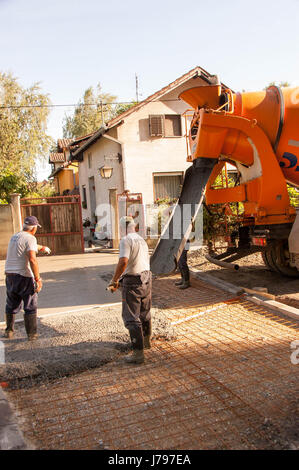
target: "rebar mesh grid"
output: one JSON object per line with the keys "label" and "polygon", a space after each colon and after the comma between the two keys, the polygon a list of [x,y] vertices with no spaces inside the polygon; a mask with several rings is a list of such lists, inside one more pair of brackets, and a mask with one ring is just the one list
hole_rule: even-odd
{"label": "rebar mesh grid", "polygon": [[[182,321],[175,325],[178,336],[176,341],[154,341],[152,349],[146,352],[146,361],[144,365],[126,365],[120,361],[70,377],[63,378],[27,389],[10,391],[9,396],[16,408],[24,434],[37,448],[44,449],[269,449],[289,448],[294,436],[286,425],[298,412],[298,379],[299,365],[292,365],[290,343],[298,338],[298,324],[250,303],[244,298],[230,299],[228,295],[201,282],[179,295],[173,284],[175,278],[166,278],[155,283],[154,290],[156,306],[163,306],[165,314],[172,322]],[[201,312],[200,316],[189,318]]]}

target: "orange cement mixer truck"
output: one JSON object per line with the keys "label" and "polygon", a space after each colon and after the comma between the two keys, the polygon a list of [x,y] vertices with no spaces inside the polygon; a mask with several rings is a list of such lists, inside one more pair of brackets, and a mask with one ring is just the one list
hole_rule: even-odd
{"label": "orange cement mixer truck", "polygon": [[[188,137],[190,152],[188,159],[192,164],[186,171],[181,194],[166,228],[167,236],[162,234],[151,258],[151,269],[156,274],[164,274],[174,271],[178,259],[190,234],[192,224],[204,199],[207,205],[242,202],[244,210],[238,229],[237,244],[214,258],[229,263],[256,251],[261,251],[265,264],[272,270],[286,276],[299,277],[299,213],[290,204],[287,183],[299,189],[299,88],[280,88],[272,85],[264,91],[256,92],[234,93],[219,82],[218,77],[214,76],[208,85],[189,89],[182,92],[180,97],[194,109]],[[231,187],[217,188],[213,184],[227,162],[233,165],[238,175],[235,185]],[[182,216],[185,206],[192,206],[187,219]]]}

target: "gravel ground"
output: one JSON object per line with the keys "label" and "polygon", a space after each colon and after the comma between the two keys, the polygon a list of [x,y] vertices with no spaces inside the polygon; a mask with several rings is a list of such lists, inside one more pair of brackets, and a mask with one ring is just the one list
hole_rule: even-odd
{"label": "gravel ground", "polygon": [[[5,345],[5,365],[0,365],[0,381],[9,382],[11,388],[31,385],[40,382],[76,373],[100,366],[116,359],[130,348],[130,341],[127,329],[123,325],[120,311],[121,307],[103,307],[88,311],[58,316],[49,316],[40,318],[38,326],[39,339],[34,342],[29,342],[25,334],[23,322],[16,324],[15,340],[2,339]],[[159,309],[152,309],[153,337],[168,340],[173,339],[175,335],[173,328]]]}
{"label": "gravel ground", "polygon": [[276,296],[276,300],[299,309],[299,279],[296,279],[284,277],[269,270],[264,264],[260,253],[256,253],[241,259],[235,262],[241,267],[238,271],[223,268],[207,261],[205,257],[206,249],[191,251],[188,255],[188,261],[189,265],[201,271],[206,272],[217,278],[231,283],[235,285],[249,288],[262,287],[266,287],[269,293]]}

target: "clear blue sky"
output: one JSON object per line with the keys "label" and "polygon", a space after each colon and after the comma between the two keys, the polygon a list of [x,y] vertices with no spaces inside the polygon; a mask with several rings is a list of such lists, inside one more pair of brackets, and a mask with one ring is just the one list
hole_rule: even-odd
{"label": "clear blue sky", "polygon": [[[49,93],[53,104],[77,103],[82,96],[85,89],[100,82],[104,91],[118,96],[119,101],[128,101],[135,98],[135,71],[139,78],[141,98],[145,98],[197,65],[219,75],[222,81],[236,90],[259,90],[272,81],[288,81],[294,86],[299,85],[299,0],[228,0],[224,1],[140,0],[0,0],[0,71],[12,71],[24,87],[40,81],[43,91]],[[52,111],[49,123],[49,133],[56,139],[62,136],[62,118],[69,108]],[[42,177],[48,176],[48,169],[38,174]]]}

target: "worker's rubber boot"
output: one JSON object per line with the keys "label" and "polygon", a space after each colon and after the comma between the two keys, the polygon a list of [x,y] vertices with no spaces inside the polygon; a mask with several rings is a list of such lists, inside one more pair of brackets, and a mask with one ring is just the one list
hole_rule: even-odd
{"label": "worker's rubber boot", "polygon": [[143,334],[141,326],[140,327],[136,326],[129,329],[129,332],[132,344],[133,351],[132,354],[128,355],[124,358],[125,362],[128,363],[140,364],[144,362],[144,343]]}
{"label": "worker's rubber boot", "polygon": [[37,315],[36,313],[34,314],[25,314],[24,316],[24,320],[25,328],[27,335],[29,341],[33,341],[33,340],[37,339],[38,335],[37,334]]}
{"label": "worker's rubber boot", "polygon": [[127,363],[139,364],[144,363],[144,352],[143,350],[139,350],[135,349],[137,350],[133,350],[132,354],[125,356],[124,360]]}
{"label": "worker's rubber boot", "polygon": [[150,320],[142,323],[143,334],[144,340],[144,349],[150,349],[151,347],[151,343],[152,325],[151,320]]}
{"label": "worker's rubber boot", "polygon": [[185,289],[190,287],[190,276],[189,272],[183,273],[183,279],[182,277],[183,282],[182,283],[179,287],[179,289]]}
{"label": "worker's rubber boot", "polygon": [[181,279],[175,282],[175,286],[179,286],[183,284],[183,282],[184,282],[182,278]]}
{"label": "worker's rubber boot", "polygon": [[186,289],[190,287],[190,281],[184,280],[183,282],[179,287],[179,289]]}
{"label": "worker's rubber boot", "polygon": [[11,339],[14,337],[14,329],[15,315],[13,314],[6,314],[6,328],[3,336],[6,338]]}

